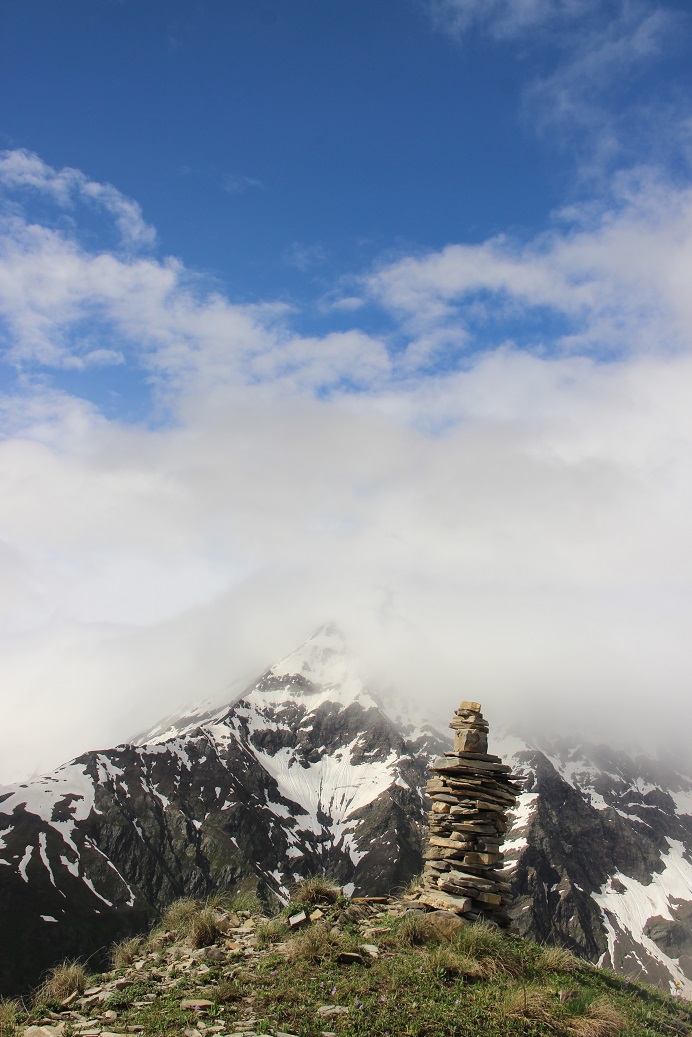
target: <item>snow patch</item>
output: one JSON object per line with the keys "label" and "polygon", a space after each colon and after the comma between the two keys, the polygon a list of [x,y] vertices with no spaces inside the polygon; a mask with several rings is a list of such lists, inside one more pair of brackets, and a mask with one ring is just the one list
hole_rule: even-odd
{"label": "snow patch", "polygon": [[47,852],[47,837],[45,832],[39,832],[39,852],[42,860],[48,872],[50,880],[52,885],[57,888]]}
{"label": "snow patch", "polygon": [[27,846],[23,857],[18,866],[18,872],[24,881],[28,883],[28,878],[26,872],[27,868],[32,856],[34,848],[33,846]]}
{"label": "snow patch", "polygon": [[667,790],[674,801],[676,813],[680,815],[692,816],[692,789],[688,788],[689,789]]}
{"label": "snow patch", "polygon": [[91,891],[96,897],[109,907],[113,907],[113,904],[99,893],[98,892],[89,878],[85,876],[82,876],[82,880],[84,883]]}
{"label": "snow patch", "polygon": [[[508,855],[518,858],[522,850],[528,845],[527,838],[529,825],[536,811],[538,800],[538,793],[533,792],[521,793],[515,807],[512,811],[508,811],[507,816],[510,826],[508,832],[509,838],[505,840],[502,846],[502,851],[505,857]],[[516,866],[517,860],[506,861],[506,868],[510,869]]]}
{"label": "snow patch", "polygon": [[[336,846],[345,835],[349,817],[369,804],[393,784],[396,776],[397,755],[393,750],[385,761],[353,764],[353,755],[360,735],[332,755],[326,755],[306,769],[298,763],[291,748],[285,747],[273,755],[255,750],[258,761],[275,779],[283,798],[299,804],[308,815],[299,817],[301,829],[320,836],[325,832],[320,816],[331,819],[330,829]],[[272,804],[272,810],[276,811],[277,804]],[[353,847],[351,857],[358,851]]]}
{"label": "snow patch", "polygon": [[79,857],[73,863],[68,857],[61,855],[59,859],[63,866],[67,868],[68,872],[75,877],[78,877],[79,873]]}
{"label": "snow patch", "polygon": [[[93,780],[85,770],[83,764],[69,763],[49,774],[27,784],[8,786],[0,789],[0,794],[10,792],[0,806],[0,814],[5,814],[13,822],[15,813],[22,809],[40,818],[44,823],[59,834],[64,844],[78,857],[79,853],[73,839],[76,823],[87,819],[95,809],[95,792]],[[26,871],[32,850],[27,847],[27,852],[19,866],[19,874],[27,882]],[[50,865],[45,842],[40,850],[42,858],[52,878]],[[58,810],[67,820],[53,820]]]}

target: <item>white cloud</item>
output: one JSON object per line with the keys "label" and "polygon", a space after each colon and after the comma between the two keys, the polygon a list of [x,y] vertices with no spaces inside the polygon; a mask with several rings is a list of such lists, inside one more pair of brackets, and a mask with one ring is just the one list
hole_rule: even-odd
{"label": "white cloud", "polygon": [[[649,123],[651,116],[651,99],[636,93],[634,99],[623,102],[623,86],[637,82],[637,77],[656,60],[664,57],[680,24],[680,20],[671,10],[645,3],[637,4],[624,3],[618,6],[617,13],[606,19],[598,18],[583,27],[581,32],[567,35],[561,58],[550,71],[527,84],[524,99],[524,108],[541,132],[551,135],[553,141],[572,142],[578,134],[587,146],[587,154],[583,156],[581,174],[600,175],[603,170],[623,161],[633,150],[641,156],[647,150],[655,156],[656,142]],[[680,122],[684,123],[686,115],[676,104],[676,113],[657,111],[657,119],[665,118],[673,140],[678,137],[682,145]]]}
{"label": "white cloud", "polygon": [[373,273],[365,282],[373,297],[402,318],[413,335],[443,326],[475,328],[477,343],[497,341],[496,321],[503,336],[506,322],[526,313],[547,311],[566,320],[567,329],[535,344],[565,351],[610,351],[615,354],[640,350],[689,348],[692,313],[688,274],[692,260],[692,190],[673,187],[644,174],[617,178],[615,206],[598,212],[576,208],[564,213],[554,230],[524,243],[503,236],[475,245],[455,245],[416,257],[406,257]]}
{"label": "white cloud", "polygon": [[259,179],[247,176],[228,173],[222,176],[222,181],[223,189],[229,194],[234,195],[241,194],[252,189],[263,189],[265,185]]}
{"label": "white cloud", "polygon": [[9,189],[31,191],[46,195],[62,207],[72,207],[78,199],[101,208],[112,217],[122,239],[123,244],[130,248],[152,247],[156,239],[155,231],[143,219],[140,206],[126,197],[112,185],[91,181],[81,171],[68,167],[57,170],[41,160],[37,155],[24,149],[0,151],[0,186]]}
{"label": "white cloud", "polygon": [[655,63],[667,57],[686,31],[686,19],[676,7],[651,0],[616,0],[608,4],[593,0],[428,0],[426,6],[437,27],[453,35],[464,46],[472,32],[480,33],[501,44],[512,47],[518,56],[540,55],[540,62],[522,62],[516,66],[521,82],[521,110],[527,122],[554,147],[563,147],[573,155],[576,178],[600,181],[604,173],[650,155],[653,160],[660,159],[662,148],[680,158],[687,151],[689,108],[671,83],[667,97],[637,91],[637,79]]}
{"label": "white cloud", "polygon": [[307,244],[299,242],[294,242],[286,251],[284,255],[284,262],[289,266],[294,267],[302,272],[324,265],[328,258],[328,253],[324,246],[318,243]]}
{"label": "white cloud", "polygon": [[[8,623],[0,654],[0,675],[13,719],[5,729],[5,768],[24,766],[28,733],[36,759],[57,761],[96,739],[117,741],[182,700],[220,693],[227,681],[259,670],[322,619],[334,616],[345,625],[370,668],[436,707],[471,691],[485,700],[494,719],[523,712],[532,719],[549,707],[573,721],[592,707],[614,738],[637,723],[637,709],[656,694],[662,734],[688,717],[685,687],[689,677],[685,630],[692,618],[689,463],[692,431],[686,388],[692,375],[690,358],[628,360],[607,367],[579,358],[552,361],[500,350],[460,374],[401,392],[318,401],[303,395],[281,398],[265,390],[201,394],[176,430],[129,430],[87,413],[64,429],[65,413],[38,421],[42,443],[32,442],[33,428],[9,438],[0,450],[0,520],[6,552],[0,601]],[[411,425],[432,414],[451,418],[447,434],[433,437]],[[31,703],[51,722],[38,730],[24,703]]]}
{"label": "white cloud", "polygon": [[594,11],[598,0],[428,0],[428,6],[432,15],[441,26],[456,34],[462,34],[478,26],[499,39],[516,37],[539,28],[552,27],[570,23]]}
{"label": "white cloud", "polygon": [[[18,209],[6,221],[0,263],[0,313],[9,333],[9,360],[43,378],[0,398],[0,667],[3,779],[55,763],[88,747],[119,741],[185,700],[223,693],[230,680],[258,672],[327,617],[343,622],[371,672],[448,711],[460,694],[479,695],[495,722],[514,713],[534,719],[554,711],[572,725],[593,710],[604,738],[631,729],[646,736],[653,697],[662,736],[690,721],[687,634],[692,616],[692,494],[689,477],[692,425],[687,388],[692,377],[692,309],[687,292],[692,245],[692,206],[689,192],[641,175],[617,183],[614,208],[566,212],[550,233],[525,243],[503,238],[402,259],[363,278],[363,287],[392,320],[391,336],[375,336],[359,327],[312,336],[298,334],[285,306],[240,307],[200,283],[179,261],[85,250],[65,232],[31,223]],[[124,358],[118,378],[156,379],[170,418],[149,428],[107,419],[96,405],[50,388],[51,370],[91,359]],[[540,348],[522,350],[506,341],[506,324],[539,310],[569,322],[568,334],[544,328]]]}
{"label": "white cloud", "polygon": [[328,312],[332,311],[339,312],[354,312],[360,309],[365,304],[365,300],[360,297],[352,295],[338,295],[329,296],[322,301],[321,308],[323,312]]}

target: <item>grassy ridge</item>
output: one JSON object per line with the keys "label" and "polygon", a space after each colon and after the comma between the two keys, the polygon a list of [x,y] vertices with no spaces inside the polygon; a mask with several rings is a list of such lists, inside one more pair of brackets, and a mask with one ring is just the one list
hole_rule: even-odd
{"label": "grassy ridge", "polygon": [[[326,884],[297,892],[297,901],[281,917],[263,918],[253,904],[219,900],[204,904],[186,901],[173,905],[162,924],[147,940],[126,941],[113,949],[114,971],[90,978],[79,966],[55,970],[30,1004],[0,1003],[0,1037],[12,1037],[31,1025],[62,1026],[64,1037],[95,1032],[142,1033],[146,1037],[219,1037],[234,1034],[294,1034],[300,1037],[317,1037],[324,1032],[344,1037],[514,1037],[544,1034],[559,1037],[663,1037],[692,1034],[692,1007],[686,1002],[579,961],[561,949],[541,947],[483,924],[455,927],[448,917],[407,913],[399,903],[375,904],[350,902]],[[295,931],[290,930],[286,915],[301,909],[314,916]]]}

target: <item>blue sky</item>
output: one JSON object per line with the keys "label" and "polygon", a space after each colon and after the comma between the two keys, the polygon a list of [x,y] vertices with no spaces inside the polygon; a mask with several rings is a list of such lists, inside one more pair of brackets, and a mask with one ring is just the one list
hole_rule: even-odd
{"label": "blue sky", "polygon": [[373,675],[417,696],[432,679],[442,706],[461,689],[487,701],[490,716],[519,710],[564,724],[588,698],[617,725],[665,687],[667,714],[679,717],[692,675],[685,648],[692,611],[689,378],[692,373],[692,115],[691,14],[682,0],[273,0],[192,3],[180,0],[5,0],[0,27],[0,684],[7,694],[4,779],[131,733],[179,701],[224,694],[229,681],[262,668],[327,618],[341,621]]}
{"label": "blue sky", "polygon": [[[161,249],[222,278],[235,299],[253,299],[285,293],[314,294],[314,280],[357,271],[385,249],[435,247],[460,238],[478,240],[509,227],[528,230],[541,225],[571,171],[569,158],[546,152],[518,116],[526,59],[489,43],[480,32],[462,46],[435,28],[424,7],[414,2],[341,2],[193,3],[78,3],[9,3],[5,12],[3,67],[4,145],[29,147],[54,167],[75,166],[137,200],[159,233]],[[311,277],[289,266],[303,252]]]}

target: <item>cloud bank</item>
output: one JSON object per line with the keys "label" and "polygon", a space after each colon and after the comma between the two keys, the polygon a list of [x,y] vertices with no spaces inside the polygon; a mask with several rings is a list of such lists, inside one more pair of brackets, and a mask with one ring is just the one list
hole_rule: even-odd
{"label": "cloud bank", "polygon": [[[686,694],[692,673],[686,642],[692,616],[691,412],[686,388],[692,377],[692,193],[646,170],[613,179],[609,203],[559,212],[550,231],[526,241],[505,237],[397,258],[365,272],[343,289],[352,326],[309,336],[296,331],[300,314],[283,304],[241,305],[179,261],[156,255],[138,206],[74,170],[54,170],[27,152],[8,152],[0,165],[6,195],[0,252],[0,304],[7,389],[0,400],[0,681],[3,690],[2,779],[20,778],[84,750],[120,741],[185,701],[236,694],[244,683],[328,618],[343,625],[375,686],[394,686],[427,709],[447,714],[461,695],[481,698],[492,721],[582,725],[604,738],[649,737],[653,707],[664,739],[692,720]],[[117,245],[96,248],[80,233],[81,214],[97,203],[121,235]],[[118,369],[122,390],[144,400],[138,419],[126,421],[104,403],[103,378]],[[374,307],[385,330],[375,335],[358,317]],[[33,215],[37,195],[53,214]]]}

